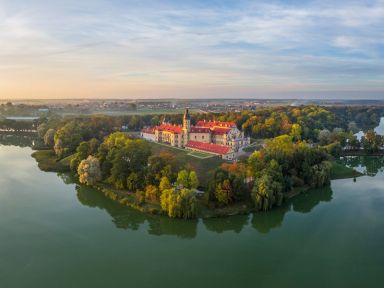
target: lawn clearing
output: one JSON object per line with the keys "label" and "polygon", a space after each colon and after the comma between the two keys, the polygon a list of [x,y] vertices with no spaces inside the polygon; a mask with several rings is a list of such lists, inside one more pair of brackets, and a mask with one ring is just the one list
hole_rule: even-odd
{"label": "lawn clearing", "polygon": [[204,159],[216,156],[216,155],[208,153],[201,152],[197,151],[191,151],[187,154],[189,155],[197,158]]}
{"label": "lawn clearing", "polygon": [[[209,178],[213,175],[213,171],[217,168],[221,166],[225,161],[220,158],[222,157],[211,154],[198,152],[194,151],[190,151],[182,148],[174,147],[165,144],[153,142],[148,142],[151,146],[153,155],[158,155],[164,152],[170,153],[175,156],[181,169],[190,167],[195,170],[198,176],[200,183],[204,186],[208,184]],[[200,157],[196,156],[199,155]]]}

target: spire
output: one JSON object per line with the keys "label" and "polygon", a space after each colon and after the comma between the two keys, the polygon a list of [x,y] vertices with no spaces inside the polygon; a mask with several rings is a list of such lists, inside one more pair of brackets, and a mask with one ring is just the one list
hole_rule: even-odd
{"label": "spire", "polygon": [[185,109],[184,118],[186,120],[190,120],[189,109],[187,108]]}
{"label": "spire", "polygon": [[185,111],[183,119],[183,127],[184,131],[189,132],[190,130],[190,125],[191,127],[190,121],[191,123],[188,107]]}

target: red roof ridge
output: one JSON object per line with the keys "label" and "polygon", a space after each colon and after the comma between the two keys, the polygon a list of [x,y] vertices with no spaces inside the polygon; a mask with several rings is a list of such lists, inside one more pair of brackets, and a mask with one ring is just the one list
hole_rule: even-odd
{"label": "red roof ridge", "polygon": [[155,128],[155,129],[163,131],[165,131],[179,134],[182,133],[182,126],[173,124],[166,124],[164,123],[156,127]]}
{"label": "red roof ridge", "polygon": [[153,127],[145,127],[147,128],[143,128],[141,131],[141,132],[151,134],[155,134],[155,128]]}
{"label": "red roof ridge", "polygon": [[188,142],[185,147],[204,151],[209,152],[216,154],[224,155],[229,153],[231,151],[231,147],[211,143],[207,143],[196,141],[188,141]]}

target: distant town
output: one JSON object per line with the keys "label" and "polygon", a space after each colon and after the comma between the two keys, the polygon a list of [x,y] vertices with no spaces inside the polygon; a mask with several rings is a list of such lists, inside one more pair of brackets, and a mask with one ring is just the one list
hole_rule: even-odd
{"label": "distant town", "polygon": [[333,106],[384,106],[384,100],[345,100],[339,99],[335,100],[313,99],[150,99],[146,100],[118,99],[82,99],[34,100],[15,100],[9,101],[0,99],[0,118],[8,118],[12,120],[19,120],[13,117],[39,117],[50,114],[56,114],[62,116],[101,114],[113,116],[126,115],[161,114],[180,114],[184,112],[185,108],[189,107],[190,112],[205,113],[238,112],[245,110],[254,110],[258,107],[273,106],[293,106],[310,105]]}

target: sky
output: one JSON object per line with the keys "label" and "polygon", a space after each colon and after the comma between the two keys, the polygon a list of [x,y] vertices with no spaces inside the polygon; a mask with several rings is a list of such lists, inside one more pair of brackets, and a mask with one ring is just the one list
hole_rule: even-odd
{"label": "sky", "polygon": [[384,99],[384,0],[360,1],[333,0],[311,1],[288,0],[284,1],[169,0],[165,1],[93,0],[0,0],[0,99],[123,98],[317,98]]}

